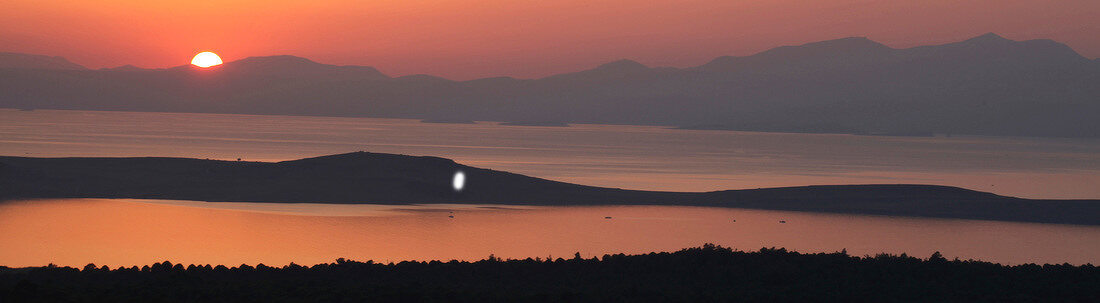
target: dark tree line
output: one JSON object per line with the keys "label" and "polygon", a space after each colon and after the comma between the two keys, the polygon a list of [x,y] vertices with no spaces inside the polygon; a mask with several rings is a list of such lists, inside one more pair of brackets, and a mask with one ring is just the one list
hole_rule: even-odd
{"label": "dark tree line", "polygon": [[335,263],[304,266],[293,264],[281,267],[240,265],[236,267],[159,263],[148,266],[111,269],[90,264],[81,269],[68,267],[0,268],[0,302],[265,302],[470,301],[602,301],[623,302],[646,301],[857,301],[879,302],[888,301],[1100,302],[1100,270],[1092,265],[1027,265],[1008,266],[978,261],[946,260],[937,253],[926,259],[882,254],[871,257],[857,257],[842,253],[803,254],[782,249],[762,249],[756,252],[741,252],[709,244],[672,253],[652,253],[640,255],[605,255],[601,258],[541,259],[503,260],[493,257],[475,262],[405,262],[385,264],[338,259]]}

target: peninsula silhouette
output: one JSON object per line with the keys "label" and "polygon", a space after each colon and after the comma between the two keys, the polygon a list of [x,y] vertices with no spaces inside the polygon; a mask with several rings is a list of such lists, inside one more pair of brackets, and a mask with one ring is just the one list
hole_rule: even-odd
{"label": "peninsula silhouette", "polygon": [[[954,187],[926,185],[836,185],[697,192],[670,192],[630,190],[579,185],[463,165],[445,158],[361,152],[350,153],[279,162],[226,161],[179,158],[48,158],[0,157],[0,199],[67,198],[123,198],[188,200],[222,202],[273,202],[394,204],[448,203],[569,206],[586,205],[681,205],[864,214],[1100,225],[1100,200],[1043,200],[1008,197]],[[466,181],[460,191],[455,190],[452,177],[461,170]]]}

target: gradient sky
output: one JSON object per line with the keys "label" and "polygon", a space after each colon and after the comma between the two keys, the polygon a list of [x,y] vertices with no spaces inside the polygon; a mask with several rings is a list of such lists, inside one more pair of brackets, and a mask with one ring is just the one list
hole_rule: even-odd
{"label": "gradient sky", "polygon": [[527,78],[590,68],[604,62],[627,58],[654,66],[695,66],[721,55],[748,55],[774,47],[859,35],[898,48],[958,41],[992,31],[1014,40],[1047,38],[1066,43],[1088,58],[1100,58],[1100,1],[1094,0],[756,0],[486,0],[318,1],[258,0],[223,1],[131,0],[67,1],[58,0],[7,0],[0,2],[0,50],[62,56],[93,69],[131,64],[143,67],[166,67],[187,64],[195,53],[208,50],[218,53],[227,61],[258,55],[292,54],[331,64],[374,66],[392,76],[424,73],[459,79],[507,75]]}

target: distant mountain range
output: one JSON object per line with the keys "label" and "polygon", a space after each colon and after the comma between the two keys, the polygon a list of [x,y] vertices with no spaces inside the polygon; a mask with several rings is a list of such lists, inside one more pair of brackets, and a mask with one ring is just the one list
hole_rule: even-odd
{"label": "distant mountain range", "polygon": [[[530,205],[682,205],[910,216],[979,219],[1034,222],[1100,225],[1100,200],[1040,200],[1015,198],[951,187],[923,185],[839,185],[720,191],[700,193],[641,191],[594,187],[553,181],[505,172],[466,166],[444,158],[358,152],[274,163],[168,158],[46,158],[0,157],[0,200],[44,198],[129,198],[240,202],[350,203],[404,204],[409,203],[452,203]],[[458,171],[465,172],[466,185],[460,193],[452,189],[452,176]]]}
{"label": "distant mountain range", "polygon": [[1049,40],[1012,41],[990,33],[961,42],[896,50],[865,38],[848,38],[777,48],[749,56],[717,58],[701,66],[687,68],[649,67],[630,60],[611,62],[589,70],[534,79],[504,77],[457,81],[426,75],[390,77],[371,67],[327,65],[292,56],[251,57],[204,70],[188,65],[162,69],[145,69],[129,66],[92,71],[58,57],[0,53],[0,108],[190,112],[409,118],[433,121],[499,121],[529,124],[593,123],[659,125],[688,128],[764,131],[916,135],[939,134],[1080,137],[1100,137],[1100,67],[1100,61],[1084,58],[1066,45]]}
{"label": "distant mountain range", "polygon": [[71,62],[64,58],[59,56],[50,56],[27,54],[7,52],[0,52],[0,68],[13,69],[38,69],[61,70],[88,70],[85,67]]}

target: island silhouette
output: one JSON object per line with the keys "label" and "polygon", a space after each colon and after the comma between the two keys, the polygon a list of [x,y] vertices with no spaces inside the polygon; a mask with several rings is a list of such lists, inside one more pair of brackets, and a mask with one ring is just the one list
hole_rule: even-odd
{"label": "island silhouette", "polygon": [[[594,187],[548,180],[506,172],[467,166],[446,158],[362,152],[341,154],[279,162],[226,161],[179,158],[53,158],[0,157],[0,199],[69,198],[118,198],[163,199],[227,202],[359,203],[370,204],[411,204],[444,203],[575,206],[582,205],[680,205],[863,214],[1100,225],[1100,200],[1046,200],[1017,198],[947,186],[895,184],[865,185],[832,185],[697,192],[663,192]],[[453,178],[458,171],[463,172],[464,185],[456,191]]]}

